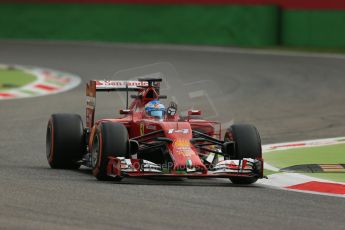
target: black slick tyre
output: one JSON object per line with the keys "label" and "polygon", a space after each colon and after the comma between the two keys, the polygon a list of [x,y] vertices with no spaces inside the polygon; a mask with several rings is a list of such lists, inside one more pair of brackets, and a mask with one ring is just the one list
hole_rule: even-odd
{"label": "black slick tyre", "polygon": [[80,116],[76,114],[53,114],[50,119],[47,126],[46,141],[46,154],[48,162],[51,168],[64,169],[76,169],[80,167],[80,163],[79,165],[78,162],[82,157],[85,151],[84,137],[83,133],[84,131],[83,124],[82,120]]}
{"label": "black slick tyre", "polygon": [[[235,153],[232,159],[239,159],[248,158],[257,159],[262,157],[261,141],[259,133],[256,127],[252,125],[244,124],[240,124],[236,125],[232,125],[226,132],[224,140],[227,141],[235,141]],[[232,183],[237,184],[250,184],[254,183],[259,179],[256,177],[232,177],[230,179]]]}
{"label": "black slick tyre", "polygon": [[122,179],[122,177],[111,177],[107,175],[107,166],[109,161],[108,157],[125,157],[128,152],[128,132],[125,126],[120,123],[106,122],[100,124],[97,128],[93,141],[91,155],[92,153],[92,161],[93,175],[99,180],[114,180],[118,181]]}

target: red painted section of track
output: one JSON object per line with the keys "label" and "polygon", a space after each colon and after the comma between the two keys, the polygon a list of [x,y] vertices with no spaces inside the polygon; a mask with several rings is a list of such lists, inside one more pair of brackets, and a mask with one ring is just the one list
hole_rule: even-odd
{"label": "red painted section of track", "polygon": [[314,181],[310,181],[310,182],[299,184],[287,187],[287,188],[296,190],[309,191],[324,193],[336,194],[345,195],[345,186],[344,184],[330,183]]}
{"label": "red painted section of track", "polygon": [[40,84],[38,84],[34,86],[36,88],[48,91],[56,91],[57,89],[56,87]]}
{"label": "red painted section of track", "polygon": [[323,10],[328,9],[341,10],[345,10],[345,0],[0,0],[0,2],[15,3],[93,3],[130,4],[247,4],[251,5],[272,4],[277,5],[283,8],[292,9],[319,9]]}
{"label": "red painted section of track", "polygon": [[307,144],[303,143],[293,143],[295,144],[290,144],[282,145],[272,146],[271,149],[283,148],[296,147],[303,147]]}
{"label": "red painted section of track", "polygon": [[16,96],[14,94],[8,93],[0,93],[0,97],[7,98],[13,98]]}

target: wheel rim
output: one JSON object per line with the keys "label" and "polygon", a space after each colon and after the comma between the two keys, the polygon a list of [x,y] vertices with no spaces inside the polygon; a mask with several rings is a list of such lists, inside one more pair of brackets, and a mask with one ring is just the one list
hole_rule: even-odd
{"label": "wheel rim", "polygon": [[99,152],[99,140],[98,135],[96,135],[93,142],[92,151],[91,155],[92,167],[95,168],[98,162]]}
{"label": "wheel rim", "polygon": [[233,134],[231,129],[229,129],[226,133],[224,137],[224,141],[230,142],[228,141],[234,141],[234,139]]}

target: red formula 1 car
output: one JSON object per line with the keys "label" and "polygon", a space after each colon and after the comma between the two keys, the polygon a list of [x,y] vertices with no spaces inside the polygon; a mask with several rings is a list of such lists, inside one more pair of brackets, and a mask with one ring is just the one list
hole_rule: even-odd
{"label": "red formula 1 car", "polygon": [[[92,168],[93,175],[100,180],[120,180],[125,177],[183,177],[187,178],[196,177],[207,177],[228,178],[235,184],[251,184],[263,177],[263,163],[260,136],[256,128],[251,125],[233,125],[226,130],[223,141],[221,135],[221,124],[218,122],[200,119],[196,116],[202,113],[198,110],[190,110],[187,117],[180,117],[177,112],[177,105],[172,102],[167,109],[163,119],[158,119],[145,114],[145,105],[153,100],[167,98],[159,93],[161,79],[140,79],[136,81],[91,81],[87,84],[86,127],[84,128],[81,116],[74,114],[53,114],[48,123],[46,141],[46,152],[49,165],[53,168],[78,169],[81,165]],[[100,91],[123,91],[127,93],[127,109],[120,110],[121,118],[110,118],[94,121],[95,113],[96,93]],[[129,92],[138,92],[130,97],[134,99],[129,107],[128,102]]]}

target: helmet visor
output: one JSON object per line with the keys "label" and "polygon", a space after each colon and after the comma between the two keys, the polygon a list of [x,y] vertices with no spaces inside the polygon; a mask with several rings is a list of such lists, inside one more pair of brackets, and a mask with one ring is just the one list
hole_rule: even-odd
{"label": "helmet visor", "polygon": [[150,116],[162,118],[164,114],[164,111],[151,111],[150,114]]}

